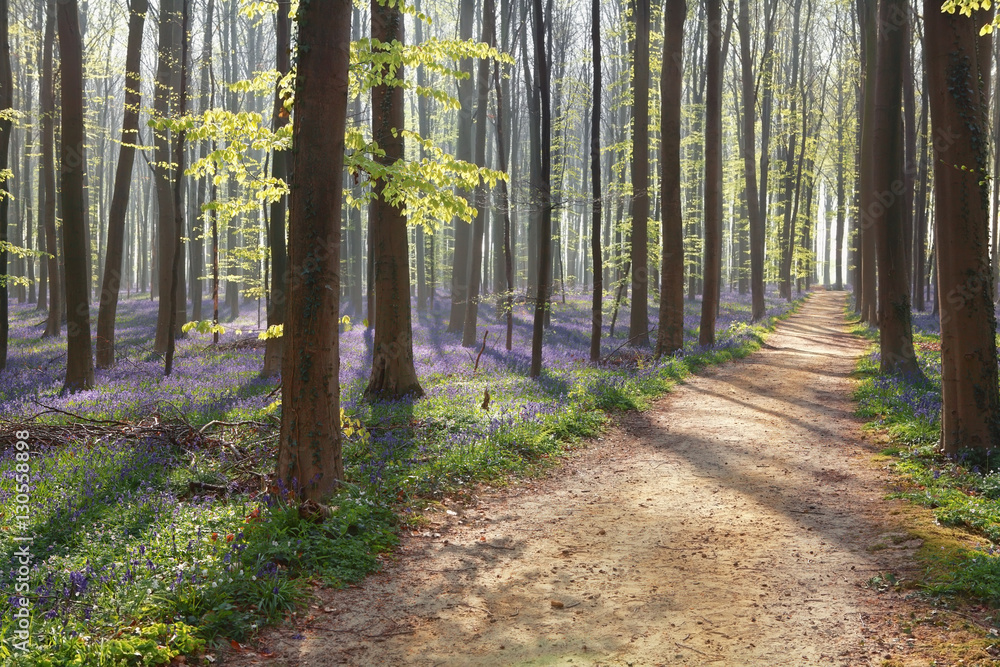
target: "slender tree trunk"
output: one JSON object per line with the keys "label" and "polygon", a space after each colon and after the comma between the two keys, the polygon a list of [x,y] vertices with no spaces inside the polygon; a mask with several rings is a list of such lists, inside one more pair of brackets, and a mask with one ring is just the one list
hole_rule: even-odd
{"label": "slender tree trunk", "polygon": [[[929,114],[926,84],[923,91],[921,105],[920,154],[915,201],[915,206],[913,264],[913,300],[914,308],[919,311],[925,311],[924,291],[927,225],[928,163],[928,149],[929,143],[928,128]],[[993,182],[995,187],[998,180],[994,178]],[[994,253],[994,263],[996,263],[996,253]]]}
{"label": "slender tree trunk", "polygon": [[[271,205],[268,231],[271,263],[271,275],[270,296],[268,300],[267,323],[269,328],[283,323],[286,294],[285,276],[286,270],[285,224],[286,212],[285,198],[281,197]],[[289,16],[290,0],[279,0],[276,16],[276,67],[282,77],[290,71],[290,41],[291,33]],[[262,374],[266,377],[278,375],[281,367],[282,337],[271,336],[267,339]],[[284,106],[279,89],[275,91],[272,119],[273,128],[276,132],[288,124],[289,115]],[[285,151],[275,150],[272,155],[272,178],[288,181],[287,157]]]}
{"label": "slender tree trunk", "polygon": [[56,4],[59,41],[61,81],[61,154],[62,183],[61,188],[67,305],[67,369],[63,392],[72,392],[89,389],[95,384],[90,325],[89,288],[87,280],[89,258],[85,255],[87,231],[84,221],[83,168],[81,157],[84,141],[83,90],[83,58],[81,34],[76,0],[64,0]]}
{"label": "slender tree trunk", "polygon": [[632,345],[649,347],[648,290],[648,272],[649,158],[649,97],[650,75],[649,58],[650,0],[634,0],[635,16],[635,36],[633,42],[633,66],[632,87],[633,95],[632,158],[631,165],[632,199],[631,249],[632,295],[629,329],[629,340]]}
{"label": "slender tree trunk", "polygon": [[604,292],[602,247],[601,242],[601,220],[603,197],[602,186],[600,138],[601,124],[601,110],[603,90],[600,15],[601,4],[600,0],[591,0],[591,42],[594,74],[590,146],[592,199],[591,216],[591,248],[593,267],[592,318],[590,350],[590,361],[595,362],[600,361],[602,324],[602,313]]}
{"label": "slender tree trunk", "polygon": [[[371,375],[364,395],[370,399],[395,399],[408,395],[421,396],[423,392],[418,381],[413,361],[408,242],[405,217],[402,208],[388,201],[385,195],[386,183],[382,178],[373,183],[375,197],[369,210],[374,260],[375,294],[374,346]],[[386,67],[383,76],[394,84],[383,83],[372,88],[372,138],[384,151],[384,155],[375,158],[382,164],[391,165],[404,158],[403,136],[395,131],[404,129],[403,67]],[[398,5],[390,7],[371,0],[372,37],[383,43],[404,42],[402,13]]]}
{"label": "slender tree trunk", "polygon": [[[157,218],[158,297],[159,301],[154,349],[161,353],[166,353],[168,346],[169,325],[171,316],[170,290],[176,230],[173,186],[175,157],[171,151],[170,131],[164,129],[154,129],[154,168],[156,172]],[[177,60],[174,44],[176,36],[176,18],[179,12],[178,0],[160,0],[158,59],[154,99],[154,113],[157,118],[166,120],[170,116],[174,91],[174,70]]]}
{"label": "slender tree trunk", "polygon": [[858,0],[861,23],[862,43],[861,53],[864,65],[864,88],[861,120],[860,159],[859,179],[861,196],[859,218],[861,239],[860,243],[861,321],[875,324],[877,319],[875,230],[871,220],[879,204],[873,199],[875,192],[873,187],[874,177],[873,152],[864,148],[872,146],[876,76],[875,70],[877,25],[875,19],[876,0]]}
{"label": "slender tree trunk", "polygon": [[[200,279],[205,272],[205,244],[203,239],[205,231],[205,217],[200,208],[205,201],[206,187],[206,178],[198,179],[197,201],[195,207],[197,215],[191,219],[196,222],[197,228],[191,237],[192,255],[196,259],[192,263],[191,285],[192,319],[199,322],[202,318],[203,284]],[[212,40],[213,34],[214,0],[208,0],[206,12],[201,59],[200,84],[200,103],[202,112],[211,107],[210,77],[213,54]],[[200,159],[208,157],[208,142],[202,141],[200,145]]]}
{"label": "slender tree trunk", "polygon": [[[453,258],[451,311],[449,319],[448,332],[456,332],[463,331],[468,297],[471,232],[470,225],[456,217],[454,223],[455,245]],[[463,58],[460,64],[460,69],[465,76],[458,84],[458,95],[460,104],[456,158],[470,163],[474,161],[473,146],[473,108],[475,92],[474,87],[472,58]],[[459,36],[461,40],[472,40],[473,34],[475,0],[461,0]],[[463,191],[461,195],[468,198],[471,194]]]}
{"label": "slender tree trunk", "polygon": [[541,373],[544,323],[551,287],[552,263],[551,259],[552,215],[550,200],[551,140],[551,127],[548,59],[545,46],[546,27],[543,21],[542,0],[532,0],[533,16],[534,57],[535,80],[540,108],[540,145],[539,178],[536,185],[537,196],[536,201],[541,208],[540,215],[541,220],[538,243],[538,287],[533,321],[532,354],[529,376],[536,379]]}
{"label": "slender tree trunk", "polygon": [[750,253],[751,321],[758,321],[765,316],[764,281],[765,222],[757,187],[755,118],[756,108],[756,91],[751,62],[749,16],[748,0],[740,0],[738,19],[738,29],[740,37],[740,53],[742,64],[743,122],[743,150],[744,172],[746,183],[746,200],[749,217]]}
{"label": "slender tree trunk", "polygon": [[709,346],[715,343],[715,324],[720,298],[721,266],[722,170],[722,51],[721,0],[707,0],[706,7],[708,22],[705,145],[705,246],[704,285],[699,340],[700,345]]}
{"label": "slender tree trunk", "polygon": [[[13,80],[10,57],[9,20],[9,0],[0,0],[0,111],[13,110]],[[0,286],[0,372],[7,367],[9,327],[8,296],[8,283],[5,279]],[[8,254],[6,249],[8,222],[8,214],[10,198],[6,196],[0,196],[0,272],[7,273]],[[9,168],[9,152],[13,125],[11,117],[5,117],[0,120],[0,174]],[[0,189],[8,190],[12,189],[9,182],[0,182]],[[19,246],[21,239],[16,239]],[[27,171],[23,176],[27,179]]]}
{"label": "slender tree trunk", "polygon": [[147,0],[131,0],[126,59],[125,90],[121,145],[115,177],[114,190],[108,218],[107,246],[97,325],[96,356],[97,368],[112,368],[115,363],[115,319],[120,294],[126,217],[134,162],[135,146],[139,144],[138,125],[141,100],[140,63],[142,36],[148,4]]}
{"label": "slender tree trunk", "polygon": [[[185,226],[184,219],[183,191],[184,187],[184,143],[186,132],[181,130],[173,134],[173,147],[172,151],[176,164],[173,188],[175,222],[174,229],[174,243],[171,267],[170,296],[170,313],[168,326],[167,347],[165,358],[165,376],[169,376],[172,371],[176,340],[180,327],[179,323],[186,318],[185,291],[183,281],[183,257],[182,232]],[[181,10],[175,44],[179,40],[179,61],[176,67],[180,71],[177,80],[178,101],[177,115],[183,118],[187,109],[187,70],[189,9],[189,0],[180,0]]]}
{"label": "slender tree trunk", "polygon": [[55,0],[47,0],[43,60],[43,74],[40,90],[42,118],[42,164],[44,191],[44,206],[45,248],[49,256],[46,260],[49,286],[48,315],[43,337],[60,336],[63,308],[62,283],[60,279],[59,258],[61,252],[57,238],[56,219],[56,200],[54,142],[55,102],[54,97],[53,53],[55,29]]}
{"label": "slender tree trunk", "polygon": [[[510,203],[506,181],[501,180],[499,184],[501,200],[501,206],[504,217],[503,238],[504,256],[504,268],[506,289],[502,301],[506,319],[506,348],[509,352],[512,348],[513,314],[513,270],[512,259]],[[504,118],[505,104],[501,82],[500,63],[495,63],[494,76],[495,90],[497,101],[497,122],[496,131],[497,149],[501,171],[507,172],[508,168]]]}
{"label": "slender tree trunk", "polygon": [[665,25],[661,78],[660,173],[660,194],[662,214],[661,229],[661,286],[656,355],[670,354],[683,348],[684,326],[684,225],[681,198],[681,108],[683,73],[683,58],[684,22],[687,11],[685,0],[667,0],[664,7]]}
{"label": "slender tree trunk", "polygon": [[[462,343],[463,347],[473,347],[477,342],[477,332],[478,308],[482,283],[484,231],[487,203],[487,194],[485,184],[482,180],[475,190],[474,201],[477,208],[477,214],[474,220],[471,243],[471,263]],[[484,58],[479,61],[477,77],[478,107],[475,131],[475,158],[478,166],[486,168],[486,135],[488,110],[489,74],[489,61]],[[484,0],[482,37],[482,41],[492,44],[495,16],[495,6],[493,0]]]}

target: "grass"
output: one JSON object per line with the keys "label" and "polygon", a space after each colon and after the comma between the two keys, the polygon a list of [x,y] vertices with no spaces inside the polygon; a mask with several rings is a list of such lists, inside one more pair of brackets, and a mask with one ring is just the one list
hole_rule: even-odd
{"label": "grass", "polygon": [[[32,535],[26,593],[17,592],[19,543],[0,541],[0,606],[0,658],[10,665],[164,665],[177,655],[194,655],[246,640],[302,603],[311,583],[342,586],[377,568],[379,555],[392,549],[401,526],[421,523],[420,509],[428,500],[462,492],[481,482],[499,484],[546,469],[583,439],[598,434],[614,411],[641,409],[700,367],[746,356],[759,348],[767,331],[794,306],[771,297],[768,320],[750,327],[748,300],[732,295],[722,303],[717,346],[705,349],[691,343],[682,353],[658,360],[629,351],[598,367],[585,362],[589,330],[589,299],[580,294],[556,305],[546,347],[546,372],[538,381],[525,378],[530,321],[527,312],[518,312],[514,351],[487,344],[477,371],[456,336],[444,334],[445,304],[418,318],[414,333],[415,358],[426,395],[418,400],[366,403],[359,400],[370,358],[370,334],[358,328],[343,336],[343,402],[356,429],[344,444],[346,479],[340,493],[329,501],[334,514],[320,524],[305,519],[285,501],[286,491],[269,479],[277,445],[274,430],[252,425],[215,440],[191,433],[183,442],[88,437],[84,434],[65,446],[31,443],[30,462],[19,461],[15,449],[0,452],[0,512],[8,535]],[[0,378],[0,414],[24,424],[47,406],[86,417],[148,423],[155,419],[184,419],[196,427],[213,419],[273,422],[279,408],[272,395],[274,381],[259,378],[263,350],[244,345],[216,349],[194,335],[179,345],[174,378],[161,377],[161,360],[146,347],[153,323],[150,303],[136,299],[123,302],[119,366],[99,374],[96,390],[70,396],[59,395],[61,341],[37,339],[39,316],[25,307],[13,308],[11,367]],[[30,654],[16,651],[15,619],[24,597],[30,614]],[[31,476],[29,517],[17,521],[18,466],[24,464]],[[51,411],[38,417],[42,422],[72,423],[68,415]],[[625,341],[621,329],[614,338],[606,331],[605,354]],[[198,483],[227,488],[226,494],[198,494]],[[686,320],[696,324],[700,304],[692,301]],[[488,411],[479,407],[486,389],[493,397]],[[233,326],[253,330],[253,321],[237,321]],[[233,343],[238,335],[231,329],[222,342]],[[693,323],[685,338],[698,339]]]}
{"label": "grass", "polygon": [[[914,339],[918,362],[926,378],[917,381],[879,374],[878,330],[854,321],[853,332],[873,340],[870,352],[858,362],[857,375],[860,381],[855,391],[856,413],[867,420],[866,429],[886,436],[889,444],[882,452],[900,475],[898,489],[891,496],[905,499],[930,510],[934,522],[915,522],[914,535],[924,540],[917,557],[926,570],[918,586],[930,595],[979,602],[995,607],[1000,606],[1000,549],[995,546],[1000,540],[1000,451],[966,450],[951,458],[939,451],[941,396],[940,335],[926,317],[916,317]],[[989,541],[989,546],[981,547],[953,527]]]}

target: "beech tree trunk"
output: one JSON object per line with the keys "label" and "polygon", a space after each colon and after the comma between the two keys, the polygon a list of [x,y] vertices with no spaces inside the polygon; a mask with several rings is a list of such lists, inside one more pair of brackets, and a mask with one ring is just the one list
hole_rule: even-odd
{"label": "beech tree trunk", "polygon": [[[0,111],[13,110],[13,80],[10,57],[9,22],[9,0],[0,0]],[[8,284],[5,279],[0,286],[0,371],[5,370],[7,363],[9,328],[8,295]],[[7,273],[8,254],[6,248],[8,237],[8,214],[10,197],[0,194],[0,274]],[[10,118],[0,119],[0,173],[9,168],[9,153],[13,123]],[[0,190],[11,190],[13,185],[8,181],[1,181]],[[20,245],[19,237],[15,242]]]}
{"label": "beech tree trunk", "polygon": [[898,25],[899,20],[905,21],[907,10],[906,0],[881,0],[879,10],[880,29],[875,77],[875,111],[872,144],[861,148],[872,153],[874,198],[881,205],[870,212],[876,237],[879,319],[881,354],[881,372],[899,374],[915,378],[922,376],[913,348],[906,250],[903,227],[909,202],[904,195],[907,182],[904,170],[904,138],[900,109],[902,98],[903,50],[908,49],[906,25]]}
{"label": "beech tree trunk", "polygon": [[[477,321],[481,287],[484,282],[482,278],[485,223],[487,207],[487,192],[484,181],[480,180],[480,184],[476,187],[474,199],[477,210],[473,225],[471,244],[471,263],[462,343],[463,347],[473,347],[477,341]],[[475,158],[477,166],[486,167],[486,135],[488,111],[489,73],[489,61],[483,57],[479,60],[477,76],[478,107],[475,131]],[[483,13],[482,41],[493,46],[493,24],[495,20],[495,3],[491,0],[484,0]]]}
{"label": "beech tree trunk", "polygon": [[874,177],[873,152],[864,148],[872,145],[873,138],[876,73],[876,37],[878,29],[876,22],[876,0],[859,0],[859,17],[862,36],[861,52],[864,71],[864,83],[860,121],[859,164],[860,206],[858,219],[860,238],[860,309],[861,321],[873,324],[877,323],[876,266],[875,231],[872,217],[879,204],[873,199],[875,192],[873,187]]}
{"label": "beech tree trunk", "polygon": [[296,83],[297,94],[293,127],[298,173],[290,197],[288,298],[284,331],[285,345],[297,353],[282,355],[282,421],[277,467],[277,478],[306,498],[318,501],[330,493],[344,476],[341,443],[339,364],[340,226],[343,190],[341,184],[345,146],[352,2],[348,0],[320,0],[300,4],[297,17],[299,26]]}
{"label": "beech tree trunk", "polygon": [[603,280],[603,262],[601,240],[602,188],[600,137],[601,127],[602,81],[602,61],[600,21],[601,0],[591,0],[591,42],[594,74],[591,127],[591,143],[590,147],[592,199],[591,216],[591,246],[593,269],[592,318],[590,349],[590,361],[595,362],[600,360],[604,287]]}
{"label": "beech tree trunk", "polygon": [[[269,328],[283,323],[286,297],[285,291],[286,255],[285,233],[286,199],[282,197],[271,204],[268,235],[271,265],[270,295],[268,300],[267,323]],[[276,15],[276,67],[282,77],[290,71],[290,22],[289,18],[290,0],[279,0]],[[277,375],[281,369],[282,337],[271,336],[267,339],[262,374],[267,377]],[[276,89],[272,117],[272,121],[275,132],[288,124],[289,115],[284,107],[279,90]],[[287,157],[284,151],[275,150],[272,154],[272,177],[284,181],[288,179]]]}
{"label": "beech tree trunk", "polygon": [[[996,330],[988,240],[989,202],[988,186],[981,176],[988,166],[982,72],[990,67],[989,59],[975,48],[982,13],[974,13],[973,18],[943,13],[937,0],[925,0],[923,8],[925,32],[924,47],[927,69],[933,143],[937,275],[941,330],[942,387],[941,448],[952,455],[963,448],[995,449],[1000,443],[1000,396],[998,392]],[[957,169],[952,165],[964,165],[967,169]]]}
{"label": "beech tree trunk", "polygon": [[59,256],[62,252],[59,246],[56,225],[56,204],[54,130],[55,114],[54,91],[53,56],[55,29],[55,0],[47,0],[45,30],[43,53],[43,75],[40,89],[42,118],[42,165],[44,192],[43,212],[45,233],[45,249],[49,256],[46,261],[49,290],[48,313],[43,337],[60,336],[63,308],[63,284],[60,279]]}
{"label": "beech tree trunk", "polygon": [[633,74],[632,78],[633,108],[631,179],[632,183],[631,222],[631,261],[632,294],[629,328],[629,342],[634,346],[649,346],[648,286],[649,144],[649,93],[650,77],[649,56],[650,0],[635,0],[635,37],[633,41]]}
{"label": "beech tree trunk", "polygon": [[542,0],[532,0],[535,84],[540,108],[540,128],[539,178],[536,185],[536,205],[540,207],[540,225],[538,240],[538,282],[533,324],[532,355],[528,377],[535,378],[541,375],[542,351],[545,316],[551,289],[552,275],[551,249],[552,245],[552,213],[550,200],[551,146],[551,122],[548,59],[546,51],[546,27],[543,19]]}
{"label": "beech tree trunk", "polygon": [[683,52],[684,22],[687,11],[685,0],[667,0],[665,4],[665,26],[661,81],[661,117],[660,194],[662,215],[661,226],[661,283],[659,313],[659,325],[655,354],[659,356],[681,350],[684,343],[684,227],[681,197],[681,107],[683,75]]}
{"label": "beech tree trunk", "polygon": [[61,192],[67,304],[67,368],[63,391],[72,392],[89,389],[94,385],[94,372],[90,323],[87,245],[88,232],[84,219],[83,171],[82,150],[84,142],[83,89],[83,65],[82,42],[76,0],[61,0],[56,5],[59,40],[61,81],[61,171]]}
{"label": "beech tree trunk", "polygon": [[115,319],[120,294],[126,218],[134,163],[135,145],[139,144],[138,126],[141,101],[140,63],[142,36],[148,4],[147,0],[131,0],[126,56],[125,93],[121,142],[111,205],[109,210],[106,252],[97,326],[96,353],[96,368],[112,368],[115,363]]}
{"label": "beech tree trunk", "polygon": [[[167,353],[171,306],[170,297],[176,222],[173,187],[174,170],[172,165],[175,158],[171,151],[170,131],[164,129],[154,129],[154,170],[156,174],[157,224],[157,265],[158,309],[154,350],[163,354]],[[170,117],[174,87],[174,68],[177,62],[177,55],[174,48],[176,18],[178,14],[178,0],[160,0],[158,59],[153,107],[156,118],[165,120]]]}
{"label": "beech tree trunk", "polygon": [[[455,241],[453,259],[451,308],[447,331],[456,333],[463,330],[468,296],[469,267],[471,235],[470,225],[455,217],[454,237]],[[474,159],[473,150],[472,126],[474,87],[472,58],[463,58],[460,64],[460,69],[465,77],[458,82],[458,97],[461,105],[458,115],[458,135],[455,155],[457,159],[472,163]],[[459,36],[461,40],[471,40],[473,35],[474,14],[475,4],[474,0],[461,0],[460,9]],[[468,199],[470,192],[460,193]]]}
{"label": "beech tree trunk", "polygon": [[743,150],[744,174],[746,181],[746,201],[749,219],[750,257],[751,321],[757,321],[765,316],[764,283],[765,220],[761,208],[757,182],[756,155],[756,91],[751,58],[749,16],[748,0],[739,0],[738,27],[740,42],[743,106],[742,122],[743,126]]}
{"label": "beech tree trunk", "polygon": [[722,170],[722,48],[721,0],[706,0],[708,28],[706,67],[707,71],[705,141],[705,244],[704,283],[699,339],[699,343],[705,347],[715,343],[715,326],[720,296],[721,267]]}
{"label": "beech tree trunk", "polygon": [[[364,395],[369,399],[395,399],[408,395],[419,396],[424,393],[418,381],[413,361],[408,240],[405,215],[402,209],[386,200],[384,193],[386,183],[382,178],[373,183],[375,198],[371,203],[369,210],[374,266],[375,294],[374,342],[371,375]],[[393,132],[404,128],[403,86],[383,84],[372,87],[372,137],[385,152],[376,158],[381,164],[390,165],[404,158],[403,134]],[[371,0],[372,37],[385,44],[404,41],[402,14],[398,5],[391,7],[380,4],[379,0]],[[402,81],[403,69],[387,65],[384,77]]]}

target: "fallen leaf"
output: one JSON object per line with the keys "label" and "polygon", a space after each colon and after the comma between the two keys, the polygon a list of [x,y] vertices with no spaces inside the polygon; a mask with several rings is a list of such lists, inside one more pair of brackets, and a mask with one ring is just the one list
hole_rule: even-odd
{"label": "fallen leaf", "polygon": [[565,605],[562,601],[556,600],[551,600],[550,603],[552,608],[559,609],[563,609]]}

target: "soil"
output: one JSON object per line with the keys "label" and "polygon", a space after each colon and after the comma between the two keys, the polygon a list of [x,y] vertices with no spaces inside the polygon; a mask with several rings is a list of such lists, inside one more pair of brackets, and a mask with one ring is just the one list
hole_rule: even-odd
{"label": "soil", "polygon": [[264,633],[257,646],[225,657],[233,665],[569,665],[576,666],[677,665],[945,665],[959,659],[946,645],[976,646],[961,654],[965,664],[995,664],[975,612],[948,612],[888,584],[916,572],[912,555],[922,542],[905,528],[915,511],[885,497],[890,475],[883,462],[872,462],[876,446],[864,440],[850,400],[853,368],[866,343],[846,333],[843,313],[844,293],[817,292],[767,339],[764,349],[744,360],[710,368],[689,379],[645,413],[620,415],[612,428],[543,478],[428,508],[426,527],[408,531],[381,571],[347,590],[315,589],[313,601],[284,626]]}

